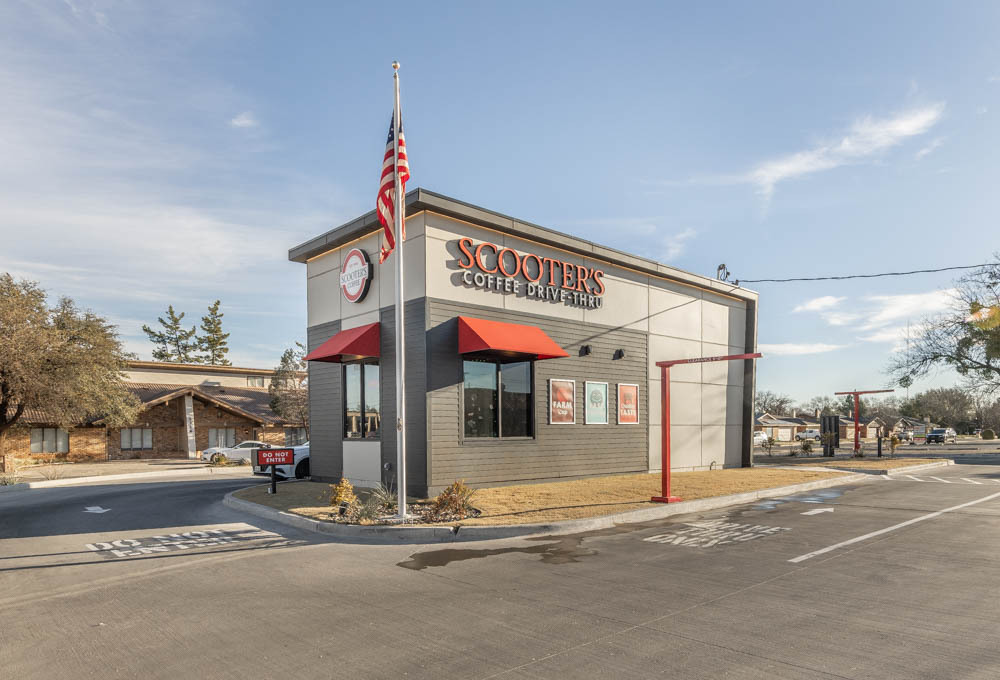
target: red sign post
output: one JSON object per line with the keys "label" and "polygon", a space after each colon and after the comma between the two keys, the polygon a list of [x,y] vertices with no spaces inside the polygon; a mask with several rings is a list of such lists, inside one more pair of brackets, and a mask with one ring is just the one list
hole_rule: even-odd
{"label": "red sign post", "polygon": [[263,468],[267,466],[271,466],[271,487],[268,493],[276,494],[276,484],[277,480],[276,465],[290,465],[294,463],[294,450],[290,448],[273,448],[271,449],[257,449],[257,463],[258,467]]}
{"label": "red sign post", "polygon": [[681,364],[688,364],[735,360],[742,360],[759,358],[763,355],[757,352],[738,355],[716,356],[657,362],[656,365],[661,368],[661,390],[662,412],[661,424],[662,434],[661,457],[661,472],[662,486],[661,495],[650,498],[654,502],[669,503],[683,500],[670,494],[670,482],[671,478],[670,465],[670,367]]}

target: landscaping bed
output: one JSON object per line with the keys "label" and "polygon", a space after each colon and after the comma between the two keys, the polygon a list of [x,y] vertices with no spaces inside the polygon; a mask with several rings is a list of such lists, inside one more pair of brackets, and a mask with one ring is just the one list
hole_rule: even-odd
{"label": "landscaping bed", "polygon": [[[479,515],[458,520],[429,522],[431,501],[416,501],[409,509],[418,516],[415,523],[472,526],[526,524],[601,516],[657,506],[649,498],[660,493],[660,475],[640,473],[549,483],[484,488],[476,490],[469,501]],[[756,468],[737,468],[711,471],[681,472],[672,474],[672,492],[686,501],[778,487],[836,477],[843,474],[835,471],[795,470]],[[330,505],[333,489],[330,484],[308,481],[280,483],[277,495],[268,495],[266,486],[252,487],[236,491],[233,497],[321,521],[338,521],[340,511]],[[365,492],[358,490],[358,496],[365,501]],[[369,524],[378,524],[379,520],[365,520]]]}

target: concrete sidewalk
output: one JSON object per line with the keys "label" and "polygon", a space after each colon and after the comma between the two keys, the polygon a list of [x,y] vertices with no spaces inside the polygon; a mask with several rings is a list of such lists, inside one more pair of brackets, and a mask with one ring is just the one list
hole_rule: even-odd
{"label": "concrete sidewalk", "polygon": [[64,463],[22,468],[16,474],[20,482],[9,486],[0,486],[0,492],[30,489],[78,485],[97,482],[106,482],[122,480],[138,480],[151,478],[204,475],[252,476],[252,466],[231,466],[219,467],[197,460],[165,459],[141,460],[114,461],[85,463]]}

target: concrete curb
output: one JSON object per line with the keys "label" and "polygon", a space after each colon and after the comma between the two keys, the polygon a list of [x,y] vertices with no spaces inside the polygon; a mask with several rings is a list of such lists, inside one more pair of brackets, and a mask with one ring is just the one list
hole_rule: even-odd
{"label": "concrete curb", "polygon": [[636,523],[660,519],[676,515],[707,511],[767,498],[777,497],[852,483],[872,481],[871,475],[851,474],[846,476],[729,495],[681,502],[644,509],[591,518],[558,521],[549,523],[499,526],[444,526],[434,527],[414,526],[406,527],[386,525],[374,526],[345,525],[315,520],[274,509],[234,497],[234,492],[227,493],[222,502],[228,507],[300,529],[358,542],[424,544],[499,539],[540,535],[560,535],[609,528],[619,524]]}
{"label": "concrete curb", "polygon": [[906,474],[911,472],[940,467],[955,465],[954,460],[946,460],[929,463],[909,466],[898,468],[882,470],[870,470],[866,469],[852,468],[848,465],[841,467],[808,466],[800,465],[778,466],[767,466],[775,469],[813,471],[834,471],[855,474],[859,474],[879,476],[890,476],[900,474]]}
{"label": "concrete curb", "polygon": [[191,469],[170,470],[97,476],[23,482],[11,487],[0,487],[0,489],[21,490],[56,487],[70,486],[95,482],[182,476],[191,476],[207,472],[212,475],[231,475],[246,474],[253,469],[247,466],[234,466],[230,468],[212,468],[206,467]]}

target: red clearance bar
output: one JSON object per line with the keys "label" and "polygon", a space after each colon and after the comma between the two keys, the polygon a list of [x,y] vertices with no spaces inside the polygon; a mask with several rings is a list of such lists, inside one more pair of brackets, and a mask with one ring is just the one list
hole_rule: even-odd
{"label": "red clearance bar", "polygon": [[294,450],[290,448],[283,448],[279,449],[257,449],[257,463],[258,467],[274,465],[290,465],[294,463]]}

